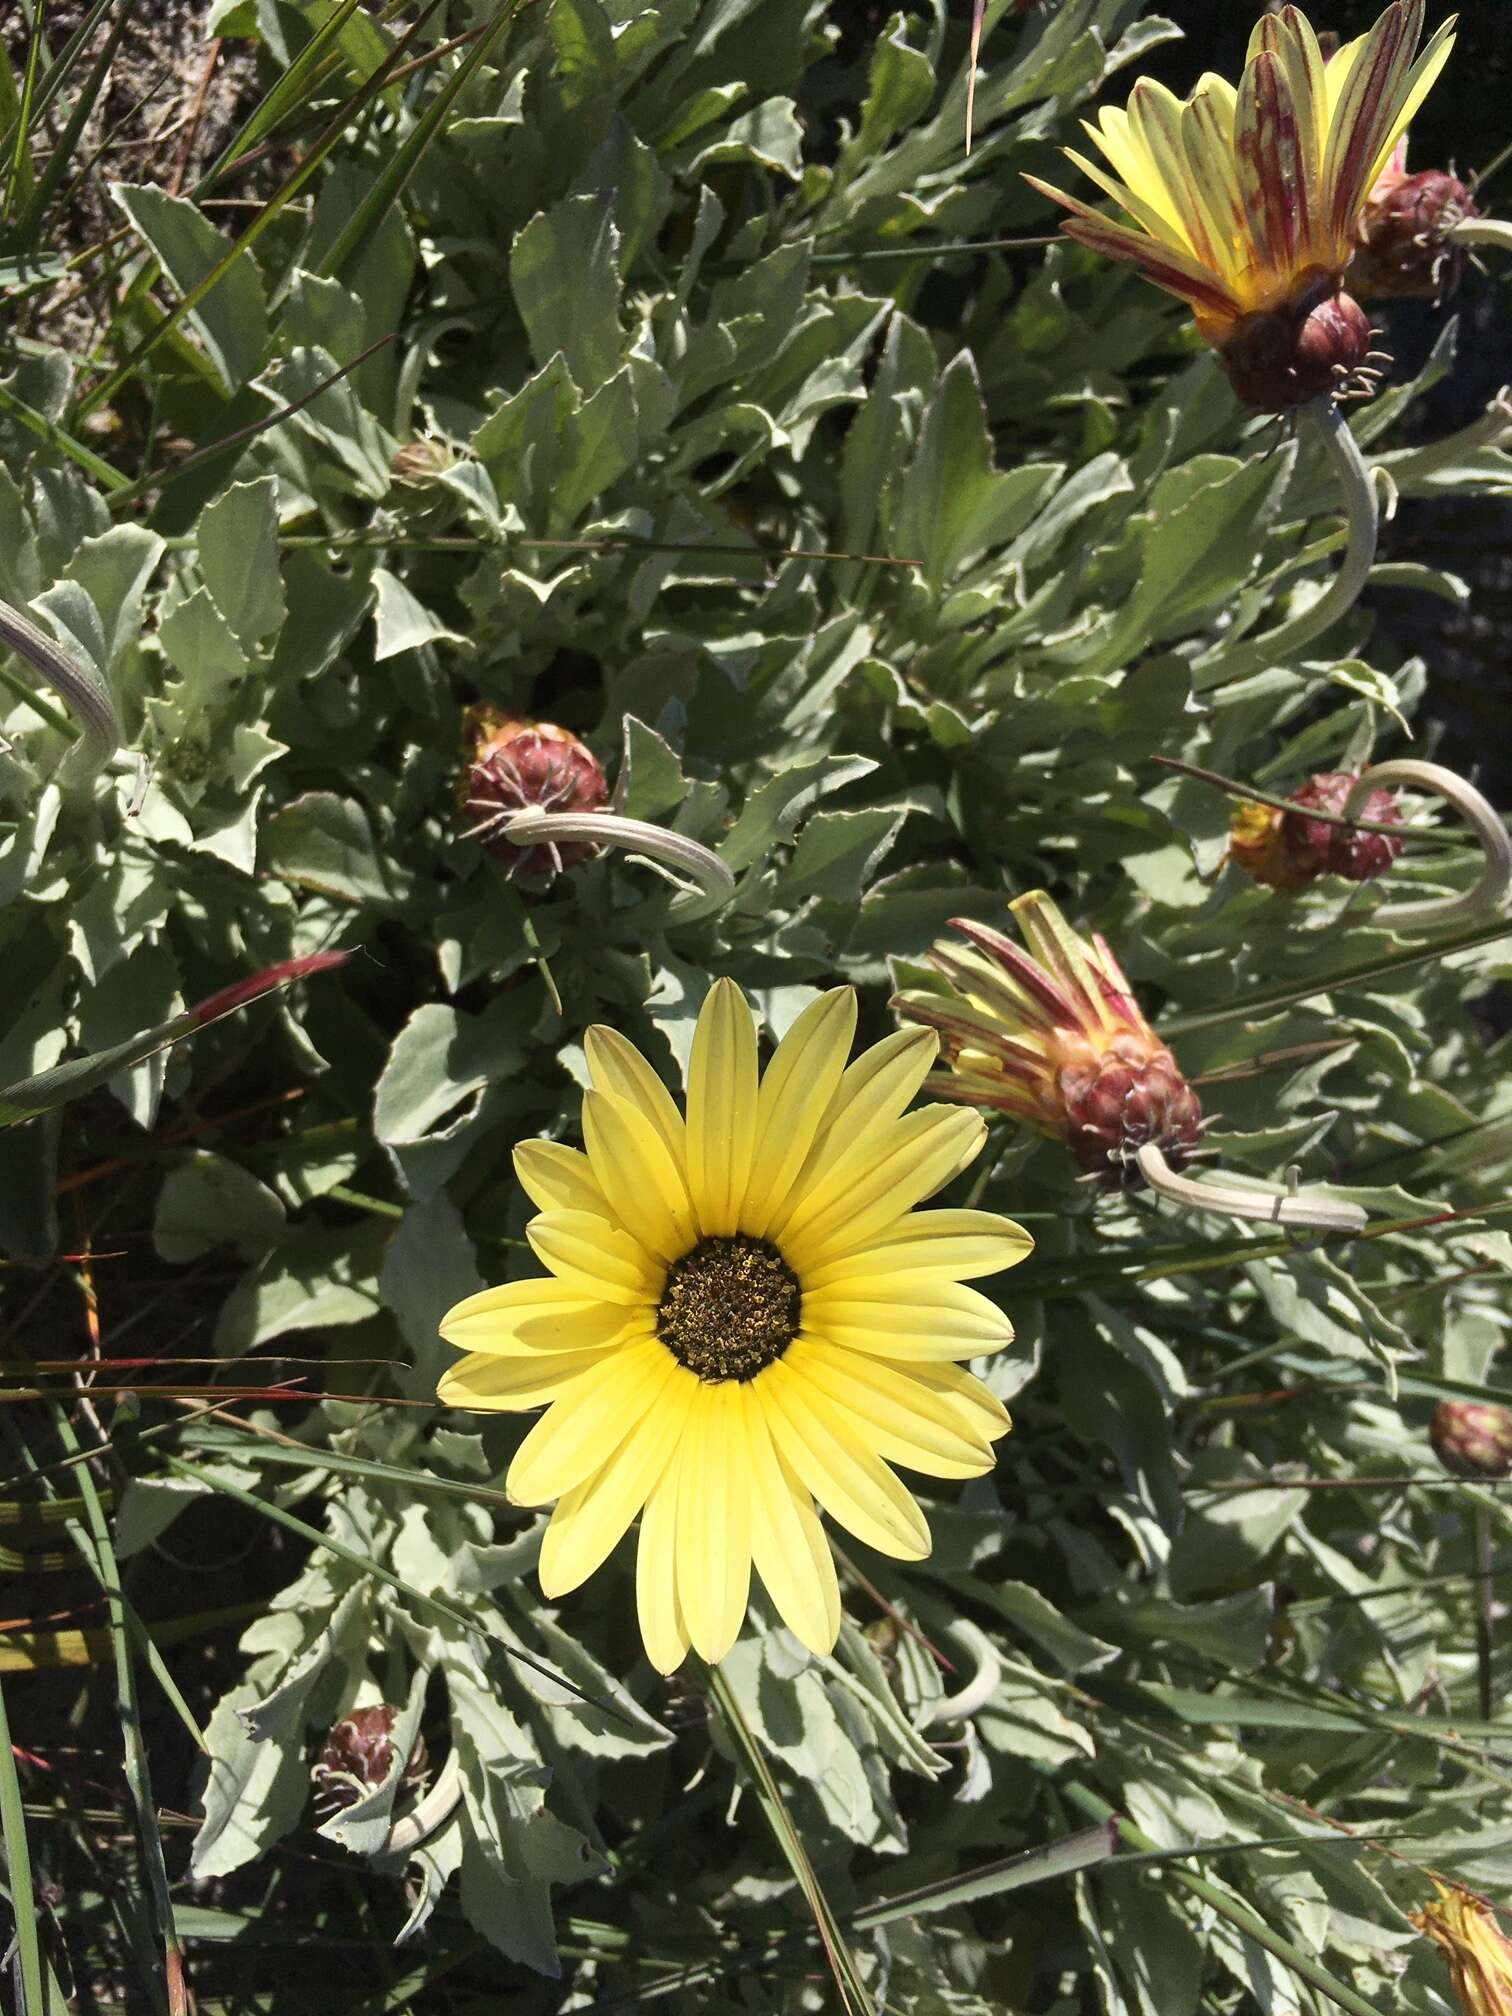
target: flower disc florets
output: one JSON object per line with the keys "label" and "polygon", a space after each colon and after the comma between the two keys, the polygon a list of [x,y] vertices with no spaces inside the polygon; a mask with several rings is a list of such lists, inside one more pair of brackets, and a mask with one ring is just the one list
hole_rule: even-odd
{"label": "flower disc florets", "polygon": [[[1267,887],[1296,892],[1327,874],[1358,882],[1371,881],[1386,871],[1403,852],[1403,840],[1307,816],[1305,812],[1245,802],[1238,807],[1231,824],[1230,859],[1254,880]],[[1310,808],[1340,816],[1359,778],[1355,772],[1318,773],[1292,795],[1293,807]],[[1381,789],[1370,792],[1357,810],[1358,817],[1375,825],[1402,823],[1401,805],[1393,792]]]}
{"label": "flower disc florets", "polygon": [[937,989],[909,988],[893,999],[898,1015],[938,1030],[948,1070],[928,1080],[929,1089],[943,1097],[1004,1112],[1069,1147],[1082,1169],[1115,1189],[1129,1181],[1130,1158],[1141,1146],[1158,1145],[1175,1166],[1201,1137],[1201,1105],[1171,1053],[1150,1029],[1108,945],[1099,937],[1082,941],[1043,892],[1030,892],[1009,905],[1030,951],[973,920],[953,920],[971,948],[937,942],[929,958],[944,984]]}
{"label": "flower disc florets", "polygon": [[595,850],[590,842],[547,842],[519,845],[508,840],[505,832],[513,816],[533,810],[553,812],[594,812],[602,808],[608,799],[608,784],[599,762],[577,736],[553,723],[516,720],[485,707],[468,710],[473,747],[465,785],[465,808],[472,816],[471,833],[514,879],[547,880],[591,857]]}
{"label": "flower disc florets", "polygon": [[799,1332],[803,1297],[798,1279],[773,1242],[741,1235],[705,1238],[669,1268],[657,1311],[656,1333],[678,1361],[706,1382],[747,1381],[782,1356]]}
{"label": "flower disc florets", "polygon": [[1455,225],[1481,215],[1470,186],[1448,170],[1433,169],[1407,174],[1405,137],[1397,146],[1370,195],[1360,222],[1359,241],[1348,274],[1350,287],[1366,299],[1416,298],[1440,301],[1455,291],[1465,270],[1466,252],[1450,237]]}

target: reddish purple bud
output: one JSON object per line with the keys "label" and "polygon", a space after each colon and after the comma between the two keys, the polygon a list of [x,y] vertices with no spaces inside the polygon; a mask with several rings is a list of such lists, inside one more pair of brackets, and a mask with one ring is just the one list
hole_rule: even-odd
{"label": "reddish purple bud", "polygon": [[[1359,882],[1370,880],[1385,872],[1403,851],[1403,840],[1307,817],[1305,812],[1244,803],[1237,808],[1231,825],[1230,858],[1261,885],[1294,892],[1329,874]],[[1358,779],[1356,773],[1320,773],[1291,794],[1293,804],[1340,816]],[[1402,816],[1397,798],[1388,789],[1372,790],[1351,816],[1376,824],[1401,824]]]}
{"label": "reddish purple bud", "polygon": [[1436,1406],[1430,1425],[1430,1443],[1444,1468],[1458,1476],[1499,1478],[1512,1474],[1512,1409],[1492,1403],[1446,1400]]}
{"label": "reddish purple bud", "polygon": [[[392,1738],[399,1711],[390,1704],[380,1703],[354,1709],[333,1726],[310,1774],[320,1803],[330,1811],[345,1810],[388,1780],[394,1766],[395,1751]],[[417,1784],[426,1769],[426,1747],[421,1737],[404,1765],[404,1783]]]}
{"label": "reddish purple bud", "polygon": [[1351,388],[1371,352],[1371,325],[1365,313],[1332,276],[1322,276],[1308,286],[1285,308],[1254,313],[1242,319],[1229,343],[1220,351],[1220,360],[1238,398],[1262,412],[1281,412],[1304,404],[1321,395],[1336,395]]}
{"label": "reddish purple bud", "polygon": [[204,1026],[268,993],[285,987],[314,974],[340,967],[352,956],[349,951],[328,951],[298,957],[278,963],[214,993],[188,1010],[196,1027]]}
{"label": "reddish purple bud", "polygon": [[528,811],[590,813],[603,809],[609,794],[603,768],[577,735],[550,723],[534,723],[503,716],[489,708],[468,710],[474,741],[465,787],[465,809],[470,816],[469,833],[514,877],[543,882],[591,857],[596,849],[588,842],[513,844],[504,835],[513,817]]}
{"label": "reddish purple bud", "polygon": [[1062,1066],[1057,1083],[1065,1114],[1067,1142],[1083,1171],[1122,1183],[1129,1155],[1151,1142],[1160,1146],[1174,1168],[1201,1139],[1201,1104],[1165,1046],[1118,1035],[1101,1058]]}
{"label": "reddish purple bud", "polygon": [[1470,188],[1455,175],[1439,168],[1409,175],[1402,171],[1406,157],[1400,149],[1370,195],[1360,223],[1360,243],[1347,273],[1352,290],[1366,298],[1420,298],[1438,302],[1454,292],[1463,274],[1467,253],[1450,238],[1455,224],[1481,215]]}

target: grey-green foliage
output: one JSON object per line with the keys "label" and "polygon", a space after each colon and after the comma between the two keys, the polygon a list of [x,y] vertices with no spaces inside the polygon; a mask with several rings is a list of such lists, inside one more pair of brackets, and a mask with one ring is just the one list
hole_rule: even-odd
{"label": "grey-green foliage", "polygon": [[[528,11],[461,97],[403,199],[350,261],[328,271],[342,227],[438,87],[428,72],[397,88],[146,369],[173,423],[210,442],[304,402],[215,461],[162,477],[146,523],[116,521],[101,483],[27,421],[67,427],[78,378],[58,350],[11,355],[0,422],[0,594],[39,606],[112,687],[149,787],[125,764],[82,801],[54,789],[65,737],[5,699],[0,944],[10,978],[0,1083],[124,1037],[251,968],[336,944],[366,949],[341,977],[180,1058],[133,1061],[110,1089],[136,1128],[215,1076],[300,1099],[273,1121],[169,1154],[150,1229],[166,1263],[234,1253],[240,1273],[201,1326],[216,1353],[331,1349],[331,1386],[427,1399],[445,1362],[433,1325],[447,1302],[520,1267],[514,1140],[573,1131],[587,1025],[614,1023],[678,1083],[709,976],[732,973],[779,1036],[818,988],[851,979],[878,1034],[888,986],[948,923],[1043,882],[1109,942],[1167,1022],[1234,1168],[1336,1184],[1384,1222],[1496,1201],[1512,1160],[1504,1061],[1467,1009],[1507,967],[1497,943],[1342,986],[1331,975],[1402,949],[1339,884],[1278,898],[1224,870],[1226,801],[1151,764],[1166,752],[1278,789],[1393,744],[1426,686],[1356,611],[1308,660],[1226,679],[1222,655],[1316,588],[1333,501],[1321,462],[1240,411],[1174,306],[1072,246],[1007,260],[928,248],[1046,225],[1020,178],[1105,83],[1175,31],[1131,0],[988,9],[974,154],[963,158],[964,31],[941,7],[887,18],[867,48],[822,0],[556,0]],[[1212,1881],[1381,2008],[1442,2009],[1403,1913],[1425,1895],[1420,1861],[1491,1887],[1509,1878],[1502,1781],[1479,1772],[1469,1519],[1508,1520],[1489,1491],[1308,1491],[1301,1479],[1426,1473],[1425,1412],[1437,1396],[1496,1392],[1511,1246],[1494,1228],[1422,1225],[1329,1252],[1086,1192],[1062,1151],[1001,1129],[981,1201],[1031,1218],[1039,1253],[996,1285],[1021,1341],[988,1375],[1018,1416],[996,1477],[934,1504],[935,1556],[913,1570],[855,1556],[896,1617],[852,1583],[837,1657],[812,1663],[758,1614],[726,1670],[838,1911],[970,1868],[1079,1825],[1067,1785],[1093,1786],[1165,1847],[1285,1839],[1211,1864]],[[496,1501],[519,1428],[332,1402],[280,1420],[310,1460],[272,1469],[222,1431],[204,1464],[391,1570],[402,1592],[321,1551],[245,1635],[246,1675],[218,1707],[192,1876],[223,1876],[310,1826],[308,1765],[340,1714],[384,1699],[459,1760],[463,1799],[405,1872],[384,1857],[397,1779],[325,1834],[373,1867],[383,1922],[417,1934],[457,1876],[461,1918],[504,1954],[593,1996],[626,1988],[600,1935],[694,1970],[674,2007],[810,2007],[794,1886],[716,1734],[638,1660],[623,1557],[555,1609],[530,1579],[538,1527]],[[899,2010],[1066,2009],[1159,2016],[1321,2007],[1285,1966],[1192,1892],[1150,1873],[1100,1871],[855,1935],[875,1987]],[[684,914],[647,868],[609,854],[525,900],[467,834],[456,791],[466,701],[575,727],[616,775],[623,809],[715,846],[738,880],[726,909]],[[1415,399],[1455,364],[1449,329],[1427,370],[1360,420],[1404,496],[1509,493],[1504,421],[1409,444]],[[232,242],[189,200],[119,188],[135,251],[185,290]],[[58,1133],[35,1130],[0,1173],[0,1241],[18,1261],[50,1252]],[[121,1515],[145,1543],[208,1500],[149,1477]],[[909,1622],[997,1677],[963,1720]],[[286,62],[286,14],[265,1],[216,18]],[[1315,1815],[1428,1840],[1389,1864]],[[1465,857],[1413,853],[1401,878],[1463,887]],[[359,16],[342,63],[371,67],[387,33]],[[558,1963],[552,1912],[590,1921]],[[100,1138],[141,1146],[116,1110],[95,1110]]]}

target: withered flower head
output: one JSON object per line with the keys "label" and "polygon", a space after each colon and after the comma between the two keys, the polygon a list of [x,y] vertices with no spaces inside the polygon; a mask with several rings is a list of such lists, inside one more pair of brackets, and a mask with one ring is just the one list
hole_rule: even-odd
{"label": "withered flower head", "polygon": [[468,709],[469,763],[463,801],[473,820],[468,832],[515,878],[544,881],[592,856],[593,843],[576,841],[516,845],[504,836],[509,823],[519,814],[531,810],[580,813],[600,811],[608,799],[608,785],[601,765],[578,736],[554,724],[510,718],[485,705]]}
{"label": "withered flower head", "polygon": [[1415,1925],[1439,1946],[1447,1961],[1453,1989],[1466,2016],[1512,2016],[1512,1945],[1502,1931],[1490,1902],[1471,1892],[1436,1881],[1437,1899],[1412,1917]]}
{"label": "withered flower head", "polygon": [[1343,286],[1367,197],[1398,139],[1443,67],[1453,43],[1452,20],[1443,24],[1414,62],[1424,20],[1424,0],[1393,0],[1369,32],[1324,59],[1318,37],[1300,9],[1290,4],[1256,22],[1239,85],[1206,74],[1184,102],[1155,80],[1140,78],[1125,109],[1107,108],[1085,129],[1109,168],[1071,151],[1069,157],[1125,213],[1122,221],[1031,177],[1034,186],[1072,212],[1065,234],[1112,258],[1135,263],[1155,285],[1189,302],[1203,338],[1216,350],[1239,397],[1259,410],[1279,411],[1368,383],[1369,320]]}
{"label": "withered flower head", "polygon": [[1407,136],[1402,136],[1369,195],[1359,226],[1359,242],[1348,272],[1349,287],[1363,299],[1418,298],[1439,301],[1454,293],[1463,274],[1467,254],[1450,236],[1455,225],[1481,214],[1470,187],[1449,170],[1433,169],[1407,173]]}
{"label": "withered flower head", "polygon": [[[1283,810],[1249,801],[1239,805],[1231,822],[1230,859],[1254,880],[1264,886],[1294,892],[1309,886],[1325,874],[1358,882],[1372,880],[1385,872],[1403,851],[1403,840],[1307,817],[1306,810]],[[1316,774],[1292,795],[1293,804],[1340,816],[1358,779],[1354,772]],[[1359,818],[1377,824],[1398,824],[1402,817],[1399,801],[1390,790],[1372,790],[1358,809]]]}
{"label": "withered flower head", "polygon": [[926,1081],[936,1096],[1002,1111],[1069,1147],[1082,1168],[1115,1189],[1126,1181],[1126,1157],[1152,1142],[1175,1163],[1200,1139],[1201,1107],[1170,1052],[1149,1027],[1111,950],[1101,937],[1079,938],[1045,892],[1034,891],[1009,905],[1029,950],[974,920],[952,920],[969,945],[939,941],[929,962],[949,985],[945,990],[907,989],[893,999],[898,1016],[938,1030],[947,1069]]}
{"label": "withered flower head", "polygon": [[[311,1775],[319,1805],[332,1813],[352,1806],[387,1780],[394,1766],[393,1731],[400,1711],[385,1702],[353,1709],[332,1727]],[[418,1741],[405,1766],[405,1784],[414,1784],[423,1776],[426,1766],[424,1738]]]}
{"label": "withered flower head", "polygon": [[1512,1409],[1497,1404],[1460,1400],[1445,1400],[1436,1405],[1429,1431],[1432,1448],[1445,1469],[1458,1476],[1499,1478],[1512,1474]]}

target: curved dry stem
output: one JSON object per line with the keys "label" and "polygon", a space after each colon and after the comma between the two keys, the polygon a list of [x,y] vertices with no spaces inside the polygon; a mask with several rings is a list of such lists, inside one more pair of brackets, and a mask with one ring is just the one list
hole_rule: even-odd
{"label": "curved dry stem", "polygon": [[1360,1231],[1367,1223],[1367,1213],[1357,1205],[1290,1190],[1282,1191],[1260,1186],[1242,1188],[1219,1181],[1198,1182],[1174,1172],[1158,1145],[1148,1144],[1135,1151],[1134,1162],[1151,1189],[1181,1207],[1267,1223],[1340,1232]]}
{"label": "curved dry stem", "polygon": [[1482,793],[1451,770],[1432,762],[1403,758],[1367,768],[1356,781],[1341,811],[1346,819],[1374,790],[1392,785],[1431,791],[1454,809],[1475,834],[1483,850],[1484,866],[1475,888],[1458,896],[1382,906],[1372,913],[1372,923],[1400,931],[1433,930],[1441,926],[1493,920],[1502,910],[1512,885],[1512,843],[1503,820]]}
{"label": "curved dry stem", "polygon": [[993,1698],[1002,1676],[1002,1663],[999,1653],[985,1633],[969,1619],[957,1619],[950,1626],[947,1634],[950,1640],[967,1652],[976,1665],[972,1676],[960,1690],[934,1703],[925,1725],[929,1727],[942,1723],[967,1721]]}
{"label": "curved dry stem", "polygon": [[1459,244],[1477,246],[1484,245],[1512,251],[1512,221],[1496,218],[1479,217],[1465,220],[1451,227],[1447,237]]}
{"label": "curved dry stem", "polygon": [[440,1829],[455,1809],[462,1796],[462,1780],[457,1754],[454,1749],[449,1754],[432,1787],[408,1815],[394,1823],[380,1853],[387,1854],[408,1853]]}
{"label": "curved dry stem", "polygon": [[14,606],[0,599],[0,642],[7,646],[62,697],[80,724],[80,738],[64,761],[60,780],[70,785],[91,781],[103,768],[121,744],[120,723],[112,697],[96,676],[84,670],[54,639]]}
{"label": "curved dry stem", "polygon": [[1348,542],[1342,563],[1330,587],[1306,609],[1256,639],[1241,640],[1228,649],[1220,647],[1199,663],[1199,674],[1211,667],[1209,676],[1196,679],[1199,691],[1295,658],[1353,608],[1366,583],[1376,556],[1380,519],[1380,496],[1376,475],[1365,460],[1339,405],[1330,397],[1320,397],[1300,409],[1299,421],[1320,439],[1340,486],[1348,528]]}
{"label": "curved dry stem", "polygon": [[505,838],[517,846],[576,841],[616,846],[641,854],[684,872],[696,883],[699,896],[722,906],[735,893],[735,878],[723,859],[702,844],[658,825],[614,813],[565,813],[534,811],[518,814],[503,829]]}

